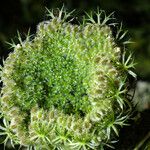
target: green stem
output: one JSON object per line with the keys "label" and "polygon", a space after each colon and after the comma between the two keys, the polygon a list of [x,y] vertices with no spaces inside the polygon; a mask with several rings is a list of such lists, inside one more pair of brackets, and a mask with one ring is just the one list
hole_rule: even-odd
{"label": "green stem", "polygon": [[142,147],[146,140],[147,141],[150,137],[150,132],[148,132],[148,133],[137,145],[134,149],[134,150],[138,150]]}

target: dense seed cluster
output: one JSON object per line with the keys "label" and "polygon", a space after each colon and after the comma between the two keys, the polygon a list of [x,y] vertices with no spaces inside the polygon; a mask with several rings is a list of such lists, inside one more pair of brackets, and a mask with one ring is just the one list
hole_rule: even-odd
{"label": "dense seed cluster", "polygon": [[126,104],[127,100],[125,96],[127,92],[126,79],[127,75],[126,64],[121,62],[121,49],[115,44],[115,40],[109,27],[98,23],[92,23],[88,22],[83,25],[73,25],[59,18],[54,17],[49,21],[40,23],[38,26],[36,35],[33,41],[29,41],[29,38],[19,44],[16,45],[13,52],[9,54],[8,58],[4,61],[4,67],[2,68],[1,77],[3,84],[0,101],[1,107],[1,112],[4,119],[5,127],[1,127],[7,136],[14,144],[18,144],[39,149],[49,149],[80,150],[101,149],[105,143],[109,142],[112,136],[116,134],[118,135],[118,125],[122,126],[127,118],[128,116],[121,113],[128,107]]}

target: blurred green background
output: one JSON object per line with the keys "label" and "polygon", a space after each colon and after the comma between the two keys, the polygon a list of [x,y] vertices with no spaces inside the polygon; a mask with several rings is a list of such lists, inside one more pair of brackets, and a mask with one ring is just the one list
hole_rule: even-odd
{"label": "blurred green background", "polygon": [[[0,61],[2,64],[2,59],[5,59],[10,51],[9,46],[6,42],[11,42],[11,38],[12,39],[17,42],[17,30],[20,32],[22,37],[26,35],[30,27],[31,34],[35,34],[37,24],[42,21],[47,19],[46,15],[46,11],[45,7],[50,8],[61,8],[63,4],[68,11],[76,9],[75,17],[80,17],[85,11],[88,12],[92,10],[96,10],[98,6],[101,9],[105,10],[107,14],[115,11],[115,17],[117,22],[123,22],[123,28],[129,31],[128,35],[134,43],[129,46],[129,50],[133,52],[135,58],[136,64],[135,71],[138,77],[137,81],[138,85],[136,91],[135,102],[139,103],[137,109],[140,111],[136,120],[130,122],[133,124],[129,127],[126,127],[121,130],[119,141],[116,145],[116,149],[121,150],[130,150],[134,149],[147,134],[150,130],[150,84],[149,86],[150,80],[150,1],[148,0],[93,0],[45,0],[5,0],[1,1],[0,8]],[[140,148],[142,150],[146,149],[146,140]],[[143,84],[147,86],[147,88],[143,88]],[[141,90],[145,91],[142,94],[138,91],[143,91]],[[150,150],[150,146],[147,150]],[[146,96],[146,98],[142,99]]]}

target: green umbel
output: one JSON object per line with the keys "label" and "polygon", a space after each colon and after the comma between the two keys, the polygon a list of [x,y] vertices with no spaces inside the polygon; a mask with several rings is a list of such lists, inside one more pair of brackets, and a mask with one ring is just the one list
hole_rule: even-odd
{"label": "green umbel", "polygon": [[6,135],[5,144],[10,138],[12,145],[19,144],[31,148],[53,150],[51,149],[76,150],[88,150],[92,149],[97,150],[101,149],[115,137],[118,133],[118,126],[123,126],[128,117],[127,113],[130,108],[130,102],[126,99],[127,89],[127,81],[128,69],[132,67],[132,63],[129,65],[130,57],[125,61],[124,56],[122,56],[120,48],[116,44],[109,26],[104,24],[105,20],[100,24],[100,15],[97,14],[98,19],[96,24],[89,15],[89,21],[84,21],[84,24],[78,25],[74,25],[65,21],[67,14],[62,17],[62,9],[59,13],[59,18],[50,13],[52,17],[50,21],[43,22],[38,25],[36,36],[31,42],[28,38],[24,41],[14,46],[14,50],[5,61],[1,73],[1,77],[3,84],[0,101],[1,107],[1,113],[3,117],[4,125],[0,127],[2,131],[0,135]]}

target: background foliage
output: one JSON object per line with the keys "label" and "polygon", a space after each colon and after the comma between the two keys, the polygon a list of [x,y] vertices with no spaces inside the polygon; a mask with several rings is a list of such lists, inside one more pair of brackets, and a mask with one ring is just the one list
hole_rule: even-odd
{"label": "background foliage", "polygon": [[[0,56],[1,56],[0,60],[2,64],[2,59],[7,57],[7,56],[10,51],[9,47],[6,43],[6,41],[10,42],[12,40],[17,41],[17,29],[24,36],[28,31],[29,27],[31,29],[31,33],[35,34],[36,26],[41,20],[46,20],[46,16],[45,7],[49,8],[57,8],[57,7],[61,8],[63,3],[67,9],[71,11],[71,10],[76,9],[76,16],[79,17],[86,11],[88,12],[94,10],[98,7],[105,10],[108,14],[113,11],[115,11],[115,16],[117,19],[117,21],[123,21],[123,27],[129,31],[129,35],[134,43],[128,48],[134,53],[135,59],[137,63],[135,71],[138,76],[138,81],[150,82],[150,21],[150,0],[128,0],[124,1],[120,0],[76,0],[77,1],[69,0],[5,0],[0,6]],[[150,102],[143,106],[143,110],[135,120],[131,122],[132,126],[125,128],[121,130],[120,140],[117,145],[116,149],[121,150],[132,150],[147,134],[150,129],[150,121],[149,117],[150,111]],[[150,98],[150,93],[148,90],[147,95],[149,96],[148,101]],[[144,147],[141,148],[144,149]]]}

